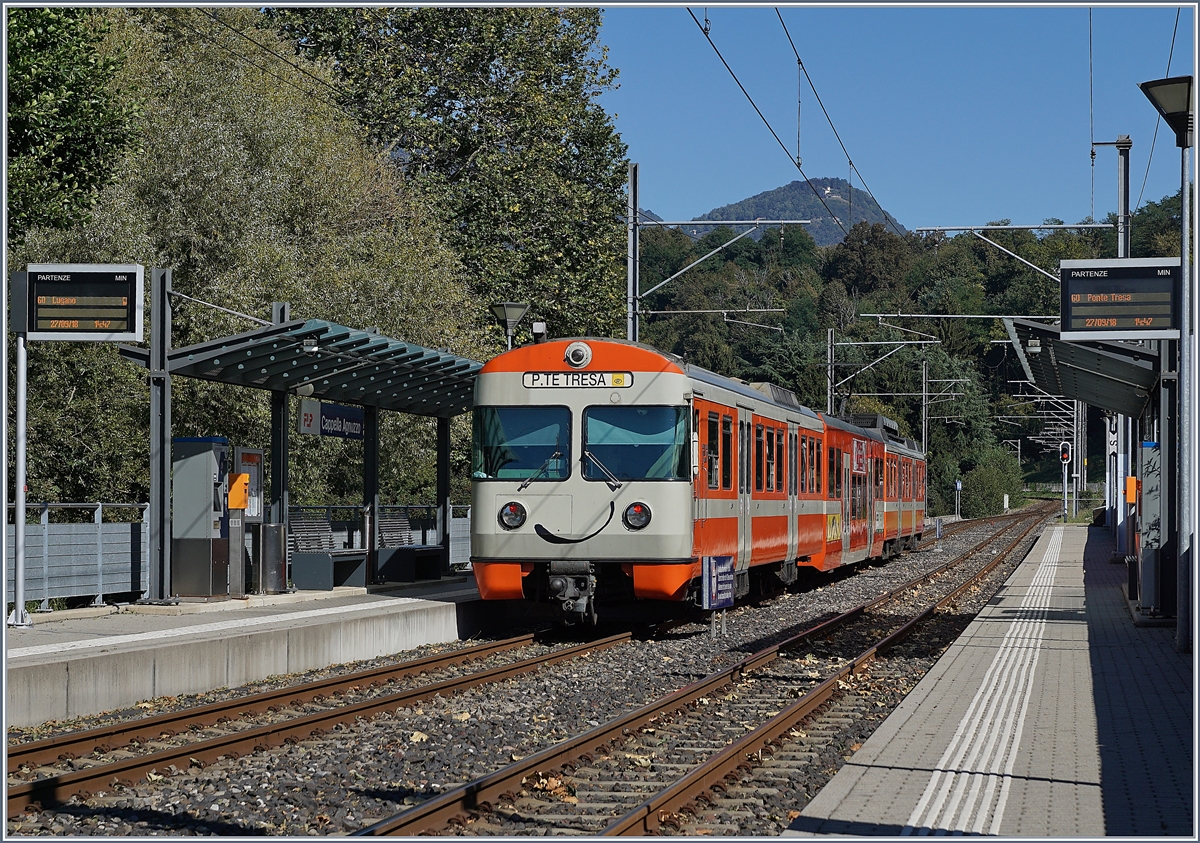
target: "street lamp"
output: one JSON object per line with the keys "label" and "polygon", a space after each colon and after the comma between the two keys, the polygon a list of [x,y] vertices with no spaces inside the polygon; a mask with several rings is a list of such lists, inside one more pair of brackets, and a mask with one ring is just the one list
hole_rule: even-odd
{"label": "street lamp", "polygon": [[528,310],[529,303],[502,302],[492,305],[490,309],[497,321],[505,330],[508,349],[511,350],[515,327]]}
{"label": "street lamp", "polygon": [[1177,561],[1177,614],[1176,647],[1179,652],[1191,652],[1190,590],[1194,542],[1198,531],[1195,452],[1197,433],[1197,417],[1195,397],[1197,350],[1194,332],[1196,299],[1190,288],[1190,228],[1189,155],[1193,140],[1192,75],[1140,83],[1139,87],[1175,133],[1177,146],[1181,149],[1181,300],[1179,378],[1178,384],[1180,445],[1179,498],[1179,535]]}

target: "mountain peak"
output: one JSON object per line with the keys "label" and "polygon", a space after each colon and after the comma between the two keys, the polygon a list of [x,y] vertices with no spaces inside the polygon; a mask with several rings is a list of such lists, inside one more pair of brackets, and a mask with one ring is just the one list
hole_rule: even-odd
{"label": "mountain peak", "polygon": [[696,219],[706,221],[764,219],[806,219],[811,221],[804,226],[818,245],[827,246],[841,242],[851,227],[851,222],[883,223],[891,232],[906,233],[905,229],[864,191],[850,185],[846,180],[838,178],[814,178],[807,181],[795,180],[786,185],[716,208]]}

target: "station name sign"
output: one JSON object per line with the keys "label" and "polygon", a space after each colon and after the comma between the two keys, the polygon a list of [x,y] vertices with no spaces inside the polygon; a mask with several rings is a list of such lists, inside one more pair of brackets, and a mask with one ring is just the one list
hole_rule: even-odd
{"label": "station name sign", "polygon": [[350,439],[364,439],[364,413],[363,408],[324,403],[311,399],[302,399],[300,403],[300,411],[298,419],[298,432],[304,434],[336,437]]}
{"label": "station name sign", "polygon": [[1061,319],[1060,338],[1067,341],[1110,340],[1174,339],[1179,337],[1179,312],[1181,281],[1180,259],[1176,258],[1143,258],[1145,259],[1069,260],[1060,262],[1061,300]]}
{"label": "station name sign", "polygon": [[24,333],[30,340],[102,341],[143,341],[143,323],[144,268],[140,265],[86,264],[29,264],[25,273],[14,273],[12,280],[12,331]]}

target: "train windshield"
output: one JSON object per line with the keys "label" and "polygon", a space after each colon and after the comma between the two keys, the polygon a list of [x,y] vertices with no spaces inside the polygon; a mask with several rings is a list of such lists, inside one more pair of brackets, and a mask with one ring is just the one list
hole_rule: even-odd
{"label": "train windshield", "polygon": [[598,406],[585,409],[583,439],[586,459],[582,462],[584,479],[607,481],[612,476],[619,480],[690,480],[688,437],[688,411],[686,407],[604,407]]}
{"label": "train windshield", "polygon": [[476,407],[473,414],[472,475],[475,479],[563,480],[570,473],[570,410],[565,407]]}

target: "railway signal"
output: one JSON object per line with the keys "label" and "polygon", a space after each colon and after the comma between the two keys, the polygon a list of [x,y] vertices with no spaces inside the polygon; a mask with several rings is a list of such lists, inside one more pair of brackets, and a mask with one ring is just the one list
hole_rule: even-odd
{"label": "railway signal", "polygon": [[1059,446],[1060,460],[1062,464],[1063,486],[1063,520],[1065,524],[1068,517],[1068,500],[1067,485],[1068,465],[1071,461],[1072,457],[1071,450],[1071,444],[1066,441],[1062,441]]}

